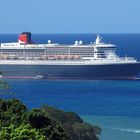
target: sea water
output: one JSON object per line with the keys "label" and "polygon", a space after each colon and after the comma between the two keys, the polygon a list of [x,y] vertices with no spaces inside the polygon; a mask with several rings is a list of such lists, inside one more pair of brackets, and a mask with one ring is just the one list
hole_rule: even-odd
{"label": "sea water", "polygon": [[[140,140],[140,79],[134,80],[50,80],[44,79],[42,80],[8,79],[6,80],[11,86],[11,92],[14,94],[0,95],[0,98],[8,99],[13,97],[21,100],[30,109],[34,108],[38,108],[46,104],[53,106],[66,111],[70,111],[78,113],[84,120],[94,125],[99,125],[102,129],[102,134],[99,136],[101,140]],[[129,56],[133,56],[140,60],[140,34],[101,34],[105,42],[109,43],[113,43],[118,45],[118,49],[117,53],[121,56],[127,55]],[[55,35],[55,34],[48,35],[47,33],[43,35],[33,35],[33,42],[44,43],[50,39],[54,42],[57,42],[61,44],[69,44],[74,43],[75,40],[82,40],[86,44],[94,41],[96,34],[59,34]],[[18,35],[0,35],[0,42],[9,42],[16,41]]]}

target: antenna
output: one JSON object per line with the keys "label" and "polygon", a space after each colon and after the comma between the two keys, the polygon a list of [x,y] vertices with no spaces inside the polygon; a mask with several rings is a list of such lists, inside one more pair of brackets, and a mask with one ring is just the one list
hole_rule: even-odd
{"label": "antenna", "polygon": [[98,34],[97,33],[97,37],[95,43],[95,44],[99,44],[101,41],[100,35]]}

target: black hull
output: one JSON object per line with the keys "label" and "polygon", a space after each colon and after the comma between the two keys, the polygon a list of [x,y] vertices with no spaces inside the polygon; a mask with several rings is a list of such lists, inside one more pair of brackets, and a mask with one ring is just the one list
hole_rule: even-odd
{"label": "black hull", "polygon": [[95,65],[7,65],[0,65],[0,74],[5,78],[31,78],[35,77],[39,75],[44,77],[45,78],[58,78],[67,79],[71,78],[88,79],[129,79],[134,78],[139,74],[140,70],[140,63],[130,63],[128,64],[113,64]]}

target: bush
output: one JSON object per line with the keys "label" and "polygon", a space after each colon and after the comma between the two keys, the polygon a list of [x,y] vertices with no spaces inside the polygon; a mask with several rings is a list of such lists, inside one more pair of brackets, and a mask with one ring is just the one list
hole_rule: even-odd
{"label": "bush", "polygon": [[26,106],[22,104],[19,100],[15,99],[7,100],[9,101],[0,99],[0,140],[98,140],[98,139],[97,135],[100,134],[101,130],[98,126],[93,126],[89,124],[84,122],[76,113],[70,112],[65,112],[46,105],[41,109],[34,109],[30,111],[27,110]]}
{"label": "bush", "polygon": [[65,131],[69,134],[70,138],[70,140],[98,140],[98,139],[97,135],[101,133],[101,131],[100,127],[96,126],[93,126],[89,124],[84,122],[76,113],[70,112],[66,112],[56,109],[52,107],[47,106],[49,105],[44,105],[42,108],[42,110],[50,114],[51,118],[56,121],[59,121],[62,125]]}
{"label": "bush", "polygon": [[46,136],[41,134],[39,131],[34,128],[33,128],[29,125],[21,125],[18,127],[14,127],[14,125],[11,125],[7,127],[2,127],[1,131],[0,132],[0,139],[3,140],[47,140]]}
{"label": "bush", "polygon": [[15,99],[12,99],[7,101],[5,100],[0,100],[0,140],[6,139],[7,140],[47,140],[54,140],[55,137],[55,140],[67,140],[68,138],[67,134],[66,133],[63,129],[61,125],[58,123],[53,123],[53,122],[49,116],[41,110],[37,109],[33,109],[32,111],[28,111],[25,105],[24,105],[19,101]]}

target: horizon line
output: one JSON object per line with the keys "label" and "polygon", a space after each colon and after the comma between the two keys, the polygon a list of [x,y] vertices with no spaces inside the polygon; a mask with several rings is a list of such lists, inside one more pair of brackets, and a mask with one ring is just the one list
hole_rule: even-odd
{"label": "horizon line", "polygon": [[[127,32],[129,33],[126,32],[122,33],[124,32],[120,33],[122,32],[118,33],[120,32],[113,33],[109,32],[111,33],[104,33],[100,32],[94,33],[87,33],[89,32],[83,33],[38,33],[34,32],[36,33],[28,31],[22,31],[25,32],[30,32],[32,34],[140,34],[140,32]],[[0,33],[0,35],[8,35],[6,34],[11,35],[9,34],[13,35],[11,34],[15,35],[14,34],[16,35],[22,33],[22,32],[18,33]]]}

